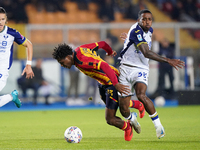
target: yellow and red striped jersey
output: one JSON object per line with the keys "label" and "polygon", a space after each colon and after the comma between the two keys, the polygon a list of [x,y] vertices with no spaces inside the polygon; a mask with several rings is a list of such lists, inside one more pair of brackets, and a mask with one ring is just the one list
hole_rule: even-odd
{"label": "yellow and red striped jersey", "polygon": [[[104,60],[100,58],[100,56],[95,51],[101,48],[105,50],[108,54],[112,54],[112,50],[110,46],[105,42],[104,41],[100,41],[95,43],[87,44],[80,46],[79,47],[75,49],[74,55],[74,59],[75,65],[80,71],[86,75],[91,77],[95,79],[100,83],[103,85],[113,85],[117,83],[119,81],[116,81],[118,76],[119,76],[119,70],[114,67],[110,65],[106,68],[109,70],[111,68],[115,75],[116,75],[115,77],[111,76],[108,77],[106,69],[105,68],[103,72],[101,65],[107,64]],[[116,83],[111,83],[114,82]],[[108,67],[110,66],[110,68]]]}

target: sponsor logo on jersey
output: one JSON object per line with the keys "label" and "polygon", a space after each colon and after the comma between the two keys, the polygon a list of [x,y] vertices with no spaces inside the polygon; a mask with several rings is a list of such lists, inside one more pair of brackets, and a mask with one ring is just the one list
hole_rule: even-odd
{"label": "sponsor logo on jersey", "polygon": [[137,31],[134,32],[137,33],[141,30],[137,30]]}
{"label": "sponsor logo on jersey", "polygon": [[4,35],[5,41],[8,37],[8,35]]}
{"label": "sponsor logo on jersey", "polygon": [[[5,52],[7,51],[5,50],[0,50],[0,52],[6,53]],[[1,47],[0,46],[0,48],[1,48]]]}
{"label": "sponsor logo on jersey", "polygon": [[142,41],[143,40],[141,34],[138,34],[137,37],[139,41]]}

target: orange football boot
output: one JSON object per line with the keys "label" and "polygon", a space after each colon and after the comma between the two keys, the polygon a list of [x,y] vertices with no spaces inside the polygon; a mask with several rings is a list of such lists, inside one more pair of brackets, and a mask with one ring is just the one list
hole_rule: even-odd
{"label": "orange football boot", "polygon": [[138,110],[139,110],[139,114],[140,118],[143,118],[145,114],[145,110],[144,106],[140,101],[140,106]]}
{"label": "orange football boot", "polygon": [[124,137],[126,141],[131,141],[131,140],[133,136],[132,126],[131,125],[129,121],[126,122],[129,123],[130,126],[128,130],[124,130]]}

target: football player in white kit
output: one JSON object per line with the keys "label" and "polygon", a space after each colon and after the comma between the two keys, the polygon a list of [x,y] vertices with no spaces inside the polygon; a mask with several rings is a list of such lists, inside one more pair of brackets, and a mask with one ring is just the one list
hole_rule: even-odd
{"label": "football player in white kit", "polygon": [[149,69],[149,65],[148,61],[150,59],[161,62],[167,63],[172,66],[177,70],[184,67],[185,63],[178,59],[170,59],[159,55],[150,50],[151,48],[151,40],[153,31],[152,24],[152,14],[149,10],[145,9],[138,12],[138,18],[137,23],[133,24],[129,31],[125,40],[123,49],[120,53],[121,60],[119,70],[120,71],[119,82],[124,85],[128,85],[132,91],[129,95],[119,95],[119,105],[121,113],[125,119],[130,120],[132,126],[137,130],[141,130],[140,124],[138,123],[136,118],[130,111],[128,106],[132,95],[135,93],[139,101],[141,101],[144,105],[145,109],[151,118],[156,130],[156,134],[159,139],[165,135],[165,131],[161,123],[152,101],[146,96],[146,92],[148,83]]}
{"label": "football player in white kit", "polygon": [[[20,45],[27,47],[27,63],[22,73],[22,76],[25,72],[26,74],[26,78],[31,78],[35,75],[34,74],[31,67],[33,50],[33,47],[31,42],[14,29],[10,28],[11,27],[6,26],[7,21],[7,17],[6,12],[4,8],[0,7],[0,91],[5,87],[7,79],[9,75],[9,70],[12,64],[13,56],[13,42],[15,42]],[[0,107],[4,106],[6,104],[12,100],[19,109],[21,106],[21,102],[18,97],[18,92],[19,91],[15,90],[10,93],[12,94],[8,94],[1,96],[0,97]]]}

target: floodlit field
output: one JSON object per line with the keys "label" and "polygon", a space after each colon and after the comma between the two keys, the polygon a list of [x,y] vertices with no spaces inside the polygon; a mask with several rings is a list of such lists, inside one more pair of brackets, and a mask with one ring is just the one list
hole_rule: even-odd
{"label": "floodlit field", "polygon": [[[200,149],[200,106],[180,106],[178,107],[173,107],[157,108],[158,113],[167,135],[161,139],[157,139],[153,123],[147,115],[147,113],[143,119],[138,118],[142,128],[141,134],[134,133],[133,139],[129,142],[124,140],[124,132],[114,127],[107,125],[104,116],[104,109],[59,110],[45,111],[20,111],[0,112],[0,149],[14,149],[18,150],[35,149],[45,150],[62,149],[78,149],[93,150],[97,149],[102,150],[106,149],[108,150],[113,149],[150,150],[192,150],[196,150]],[[73,144],[67,143],[64,139],[64,132],[66,128],[73,125],[77,126],[82,130],[83,138],[81,142],[77,144]]]}

